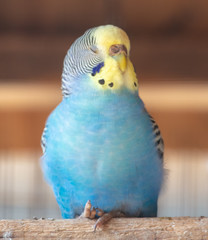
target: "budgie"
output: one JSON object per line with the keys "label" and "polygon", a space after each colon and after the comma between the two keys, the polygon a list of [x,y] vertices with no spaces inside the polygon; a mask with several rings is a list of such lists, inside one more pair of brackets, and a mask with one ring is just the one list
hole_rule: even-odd
{"label": "budgie", "polygon": [[[87,217],[93,216],[110,215],[115,216],[119,212],[128,217],[155,217],[157,213],[157,202],[164,176],[163,157],[164,146],[158,125],[147,111],[138,93],[138,80],[132,63],[129,57],[130,43],[128,36],[122,29],[112,25],[106,25],[89,29],[71,45],[65,57],[62,75],[62,92],[63,98],[61,102],[49,116],[42,137],[43,154],[41,163],[44,175],[53,190],[61,211],[63,218],[75,218],[87,210],[94,211],[93,215],[88,214]],[[101,210],[98,214],[97,208]]]}

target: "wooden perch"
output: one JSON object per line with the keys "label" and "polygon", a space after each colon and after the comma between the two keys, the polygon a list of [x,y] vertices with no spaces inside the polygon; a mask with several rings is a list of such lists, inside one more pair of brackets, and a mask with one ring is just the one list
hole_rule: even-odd
{"label": "wooden perch", "polygon": [[63,220],[0,220],[0,238],[9,239],[51,239],[128,239],[140,239],[138,240],[147,239],[145,240],[154,239],[179,239],[208,240],[208,218],[203,217],[197,218],[182,217],[180,218],[121,218],[113,219],[101,229],[98,229],[95,233],[93,230],[94,220],[83,219]]}

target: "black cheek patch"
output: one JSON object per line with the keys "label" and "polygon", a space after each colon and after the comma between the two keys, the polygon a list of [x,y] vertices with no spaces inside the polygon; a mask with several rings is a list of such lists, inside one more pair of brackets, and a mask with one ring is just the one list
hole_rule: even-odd
{"label": "black cheek patch", "polygon": [[100,79],[98,82],[100,83],[98,84],[104,85],[105,84],[105,80],[104,79]]}

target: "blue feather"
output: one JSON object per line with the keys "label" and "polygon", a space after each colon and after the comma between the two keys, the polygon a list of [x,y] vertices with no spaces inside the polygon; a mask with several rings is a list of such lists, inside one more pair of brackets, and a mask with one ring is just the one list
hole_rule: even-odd
{"label": "blue feather", "polygon": [[97,72],[98,73],[99,73],[101,68],[104,66],[104,62],[99,63],[96,67],[94,67],[92,72],[92,76],[95,76]]}
{"label": "blue feather", "polygon": [[[48,129],[46,137],[47,146],[46,151],[43,157],[42,166],[45,176],[53,188],[57,201],[60,207],[64,218],[72,218],[82,213],[85,203],[90,199],[93,206],[101,208],[105,211],[120,210],[129,216],[156,216],[157,212],[157,201],[163,178],[163,168],[154,141],[154,137],[151,122],[148,115],[145,110],[142,100],[135,94],[124,88],[115,93],[109,90],[101,92],[90,87],[88,81],[80,81],[79,90],[63,100],[52,113],[49,117],[47,123]],[[97,72],[101,68],[102,64],[92,71]]]}

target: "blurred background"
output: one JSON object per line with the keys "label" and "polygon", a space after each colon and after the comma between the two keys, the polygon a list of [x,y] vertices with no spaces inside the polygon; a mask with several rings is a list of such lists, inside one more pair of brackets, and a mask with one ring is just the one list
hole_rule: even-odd
{"label": "blurred background", "polygon": [[139,90],[147,108],[159,124],[165,143],[165,166],[170,170],[159,200],[159,216],[208,216],[208,66],[208,2],[204,0],[111,0],[61,0],[46,0],[34,1],[20,0],[16,1],[8,0],[1,0],[0,5],[0,218],[7,218],[60,217],[60,213],[52,192],[43,179],[39,164],[39,159],[41,155],[40,142],[41,135],[47,117],[52,110],[61,100],[61,76],[63,59],[72,42],[88,28],[105,24],[112,24],[122,27],[128,34],[131,40],[131,58],[135,66],[139,80]]}

